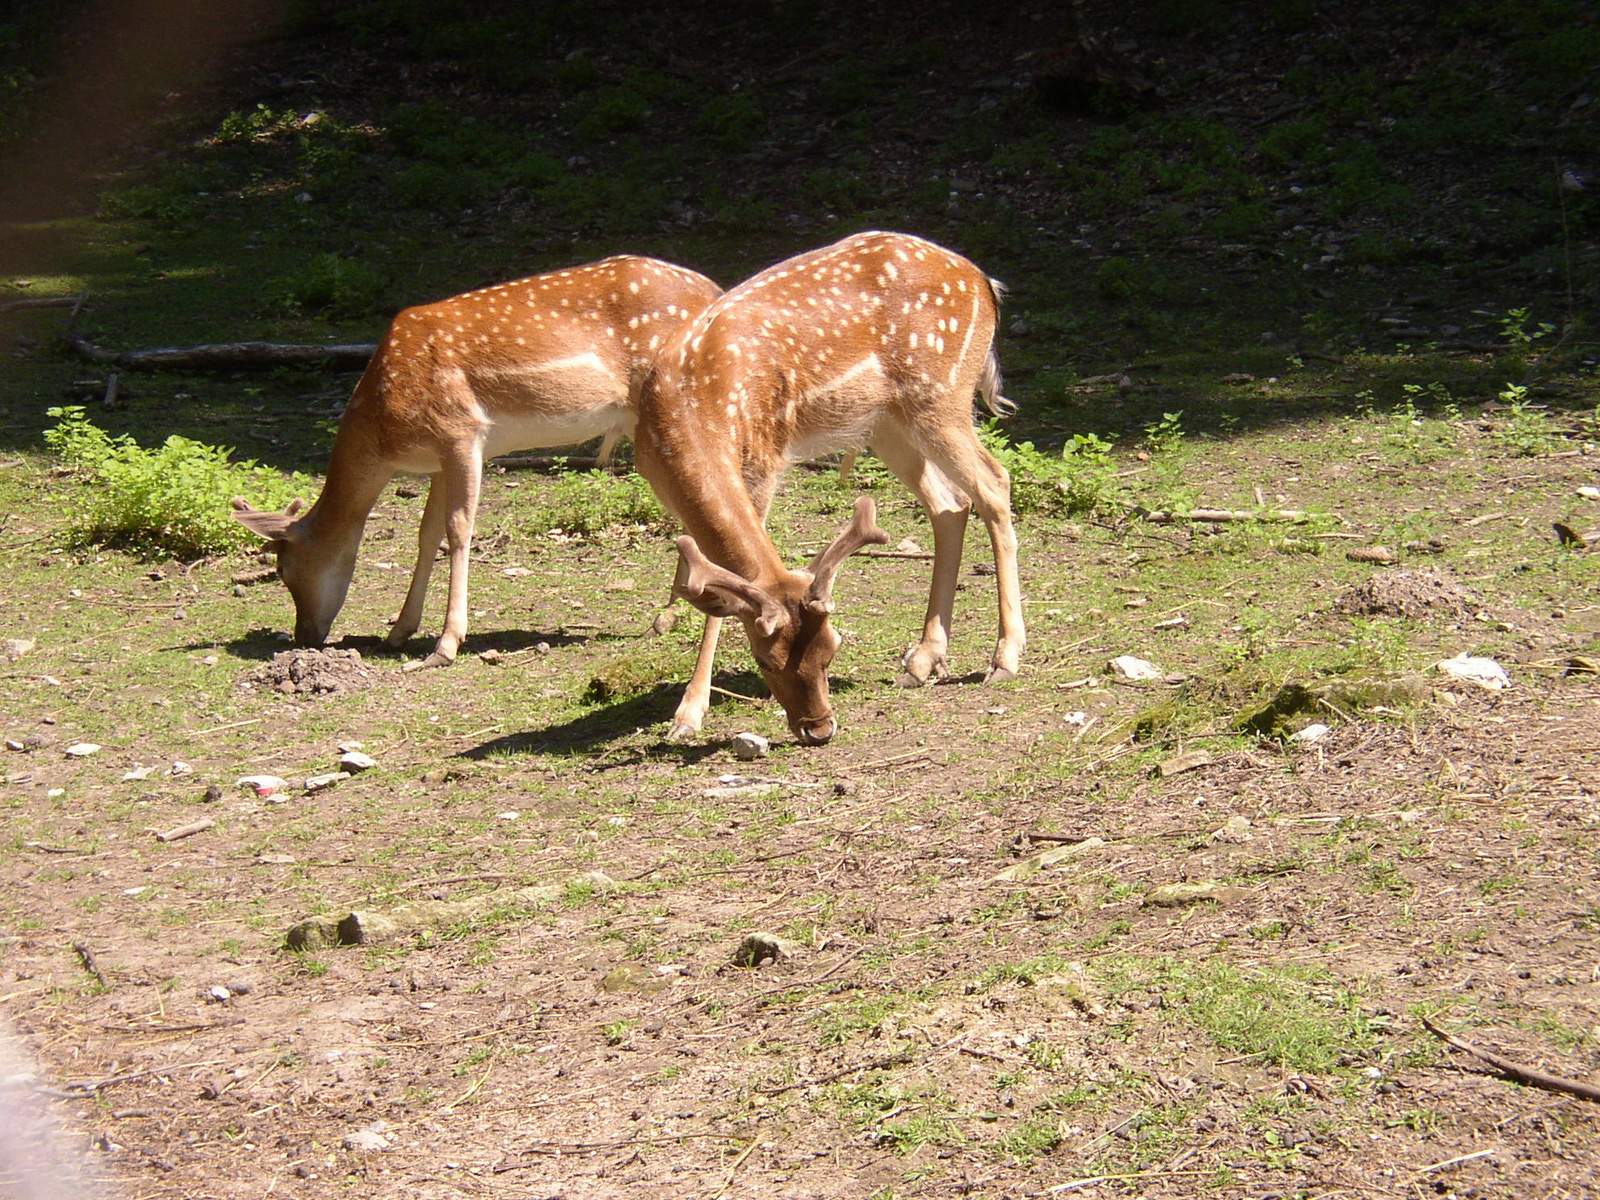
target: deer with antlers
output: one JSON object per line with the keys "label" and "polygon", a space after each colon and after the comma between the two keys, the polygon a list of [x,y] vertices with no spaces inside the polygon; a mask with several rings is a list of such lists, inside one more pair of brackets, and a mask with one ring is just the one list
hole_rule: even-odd
{"label": "deer with antlers", "polygon": [[447,620],[431,655],[407,668],[451,664],[466,633],[468,560],[485,459],[515,450],[571,444],[602,435],[601,461],[607,460],[617,440],[634,429],[639,389],[656,353],[676,329],[706,307],[722,291],[709,279],[669,263],[642,257],[621,256],[476,290],[436,303],[405,310],[395,318],[355,389],[337,430],[322,493],[308,510],[297,501],[285,513],[258,512],[241,499],[233,501],[236,520],[267,539],[296,607],[295,642],[321,646],[346,597],[367,517],[388,481],[399,471],[432,476],[418,538],[418,555],[406,599],[385,640],[400,647],[419,629],[432,565],[442,542],[448,541],[450,569]]}
{"label": "deer with antlers", "polygon": [[758,667],[800,742],[821,745],[837,731],[826,676],[841,640],[829,622],[835,578],[845,559],[865,545],[886,542],[869,497],[858,498],[851,525],[800,571],[786,566],[763,528],[770,503],[787,466],[826,452],[868,446],[920,500],[932,524],[935,546],[932,581],[921,639],[904,656],[901,682],[912,687],[946,674],[950,625],[968,513],[975,506],[987,528],[996,564],[1000,632],[987,679],[1015,678],[1025,641],[1008,475],[981,443],[973,427],[974,394],[997,416],[1013,408],[1002,396],[993,347],[1001,288],[970,262],[930,242],[904,234],[871,231],[780,263],[724,294],[667,340],[644,385],[636,434],[636,465],[684,528],[674,592],[708,615],[697,664],[674,717],[670,737],[698,734],[709,705],[711,672],[721,621],[734,616],[744,624]]}

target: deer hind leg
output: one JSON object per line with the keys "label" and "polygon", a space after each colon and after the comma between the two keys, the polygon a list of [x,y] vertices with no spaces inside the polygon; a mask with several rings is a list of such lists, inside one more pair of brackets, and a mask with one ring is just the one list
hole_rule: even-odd
{"label": "deer hind leg", "polygon": [[923,448],[937,469],[961,491],[968,493],[987,529],[995,561],[999,614],[999,635],[986,683],[1015,679],[1026,642],[1017,559],[1017,542],[1010,510],[1010,482],[1008,474],[981,443],[969,423],[944,425],[925,436]]}
{"label": "deer hind leg", "polygon": [[386,644],[397,648],[403,646],[420,627],[424,610],[425,600],[436,556],[445,536],[446,486],[441,473],[430,477],[429,491],[419,529],[417,561],[404,603],[386,638]]}
{"label": "deer hind leg", "polygon": [[446,454],[443,469],[435,481],[445,484],[444,525],[450,560],[450,568],[446,623],[432,654],[420,662],[407,665],[407,669],[444,666],[453,662],[467,630],[468,618],[467,594],[470,548],[482,477],[482,442],[475,437],[470,443],[454,447]]}
{"label": "deer hind leg", "polygon": [[904,671],[897,681],[904,687],[917,687],[948,675],[948,652],[953,611],[966,527],[971,504],[967,495],[958,488],[911,443],[904,430],[882,425],[871,446],[893,473],[918,497],[933,527],[934,561],[928,602],[921,639],[902,657]]}

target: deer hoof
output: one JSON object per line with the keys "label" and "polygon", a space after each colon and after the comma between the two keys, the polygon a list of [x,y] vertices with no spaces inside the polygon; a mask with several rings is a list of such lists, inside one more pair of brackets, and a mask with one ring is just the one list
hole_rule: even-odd
{"label": "deer hoof", "polygon": [[403,665],[402,669],[407,672],[450,666],[453,662],[453,656],[446,656],[436,651],[423,660],[410,662]]}
{"label": "deer hoof", "polygon": [[901,673],[896,680],[896,686],[907,689],[914,689],[927,685],[927,679],[919,676],[908,670]]}
{"label": "deer hoof", "polygon": [[997,666],[992,668],[985,677],[984,683],[988,684],[1014,681],[1017,677],[1017,671]]}
{"label": "deer hoof", "polygon": [[667,736],[667,741],[678,742],[691,740],[700,734],[700,723],[674,720]]}

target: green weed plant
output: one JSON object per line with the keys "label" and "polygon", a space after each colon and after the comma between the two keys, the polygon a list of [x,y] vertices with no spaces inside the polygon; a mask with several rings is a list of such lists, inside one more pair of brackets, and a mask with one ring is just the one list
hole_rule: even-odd
{"label": "green weed plant", "polygon": [[112,435],[90,422],[82,406],[64,406],[47,410],[59,423],[44,432],[45,441],[84,483],[72,515],[70,534],[77,543],[116,546],[144,557],[201,558],[254,545],[258,539],[231,518],[231,497],[242,494],[265,509],[283,509],[294,495],[306,491],[311,481],[299,474],[287,476],[249,460],[234,463],[231,450],[172,435],[158,449],[145,449],[127,435]]}

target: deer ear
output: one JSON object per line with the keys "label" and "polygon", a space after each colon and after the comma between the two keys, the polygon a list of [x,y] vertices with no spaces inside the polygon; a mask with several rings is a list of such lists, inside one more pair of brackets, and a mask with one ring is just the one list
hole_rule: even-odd
{"label": "deer ear", "polygon": [[860,496],[855,503],[852,521],[835,539],[814,558],[810,566],[813,579],[806,592],[803,602],[808,611],[821,615],[833,612],[832,587],[839,569],[848,557],[869,544],[886,544],[890,538],[875,522],[875,504],[869,496]]}
{"label": "deer ear", "polygon": [[285,513],[272,513],[256,509],[241,497],[236,497],[232,502],[234,519],[253,532],[271,542],[284,541],[302,506],[302,502],[296,498]]}
{"label": "deer ear", "polygon": [[676,540],[681,562],[673,592],[707,615],[750,622],[763,637],[773,635],[785,620],[785,610],[775,597],[747,579],[710,561],[701,551],[693,538],[686,535]]}

